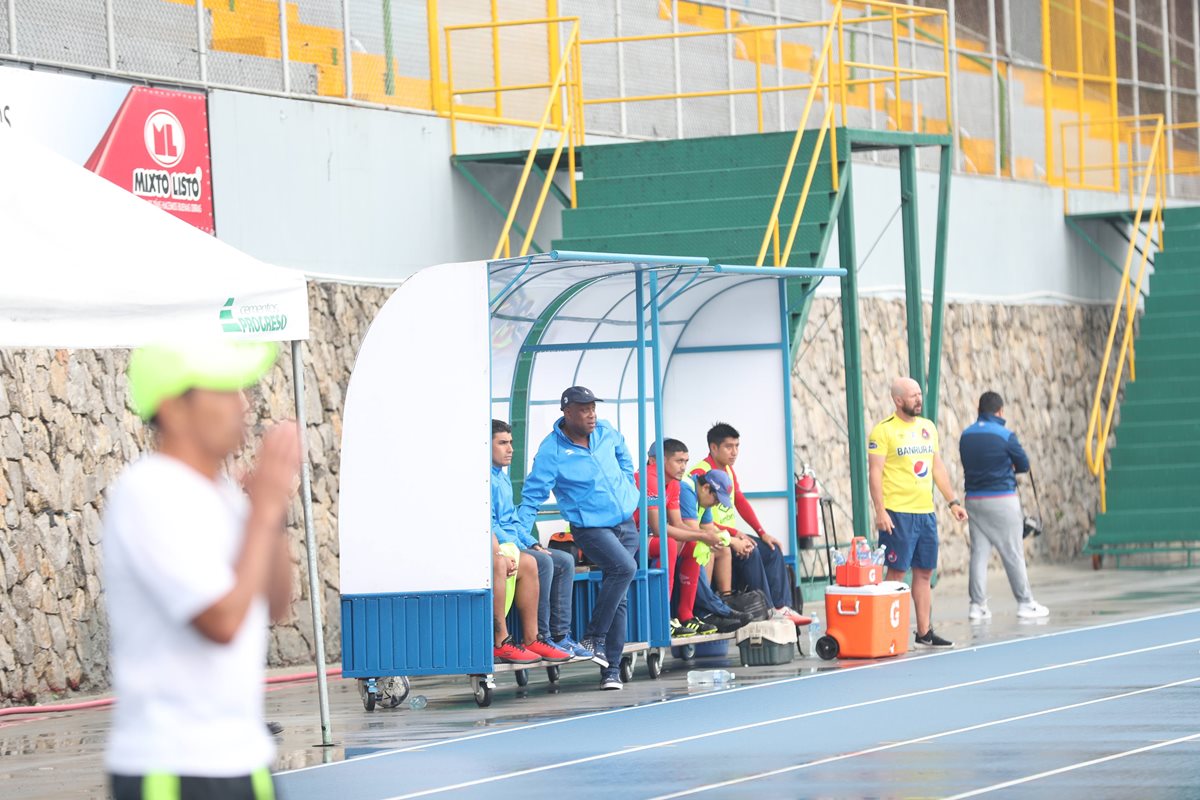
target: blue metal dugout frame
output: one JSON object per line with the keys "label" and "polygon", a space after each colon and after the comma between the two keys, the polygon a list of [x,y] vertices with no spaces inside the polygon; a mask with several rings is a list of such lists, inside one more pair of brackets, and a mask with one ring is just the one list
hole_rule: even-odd
{"label": "blue metal dugout frame", "polygon": [[[554,262],[585,262],[628,265],[628,270],[607,273],[601,280],[631,276],[636,313],[636,337],[628,340],[539,343],[532,334],[521,347],[522,354],[628,349],[635,358],[638,378],[636,398],[625,398],[622,391],[614,403],[637,402],[637,458],[640,470],[648,449],[647,426],[648,414],[653,413],[656,447],[661,453],[664,425],[663,405],[657,399],[663,396],[663,388],[674,355],[776,350],[780,355],[786,467],[786,485],[790,486],[795,469],[792,441],[791,366],[789,315],[785,278],[844,276],[844,269],[769,267],[710,264],[707,259],[559,251],[540,256]],[[768,343],[732,343],[710,346],[686,346],[671,349],[664,366],[661,310],[692,287],[702,275],[710,279],[735,276],[777,281],[779,341]],[[628,599],[630,611],[628,641],[659,648],[669,647],[669,586],[674,571],[664,566],[649,568],[648,554],[647,496],[641,493],[638,568]],[[576,575],[576,624],[587,623],[581,608],[590,608],[600,577],[596,571]],[[491,263],[496,271],[515,268],[517,272],[491,300],[495,310],[528,272],[536,257]],[[795,523],[795,497],[792,491],[746,493],[748,497],[786,498],[788,510],[789,563],[794,567],[798,546]],[[494,401],[511,403],[520,394],[519,371],[515,371],[513,395],[507,398],[495,397]],[[729,289],[724,289],[705,302],[683,324],[684,330],[704,307]],[[667,519],[665,492],[658,499],[660,520]],[[658,486],[666,485],[662,461],[656,460]],[[648,348],[651,361],[651,384],[647,387],[645,363]],[[515,431],[529,448],[532,430]],[[529,400],[526,392],[524,420],[531,406],[549,402]],[[681,288],[672,287],[684,270],[690,273]],[[574,285],[549,306],[576,291]]]}

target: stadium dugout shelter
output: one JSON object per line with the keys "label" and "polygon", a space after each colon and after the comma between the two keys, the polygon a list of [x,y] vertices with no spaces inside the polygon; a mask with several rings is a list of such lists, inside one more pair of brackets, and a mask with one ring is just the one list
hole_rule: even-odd
{"label": "stadium dugout shelter", "polygon": [[[516,451],[510,473],[517,498],[537,448],[560,415],[559,397],[566,386],[587,385],[601,401],[597,414],[623,433],[636,468],[644,470],[649,446],[670,437],[686,442],[695,461],[707,454],[706,430],[718,419],[735,423],[743,438],[737,473],[764,526],[796,553],[788,278],[844,277],[843,269],[723,266],[706,259],[555,251],[534,256],[434,266],[412,275],[383,306],[365,337],[348,387],[343,428],[339,514],[344,676],[363,679],[391,675],[467,674],[477,677],[476,693],[491,691],[492,657],[490,510],[491,418],[511,421]],[[630,592],[629,647],[646,651],[652,674],[670,640],[665,570],[647,568],[646,504],[642,496],[640,566]],[[583,622],[600,576],[581,572],[576,578],[576,624]],[[543,536],[563,526],[550,505],[538,524]],[[660,519],[666,519],[665,493],[659,494]]]}
{"label": "stadium dugout shelter", "polygon": [[[6,269],[0,300],[0,348],[45,348],[124,349],[152,343],[181,342],[220,337],[291,343],[297,421],[305,431],[304,372],[301,360],[301,342],[309,337],[307,283],[303,273],[265,264],[178,219],[14,131],[0,125],[0,249]],[[321,593],[311,507],[311,469],[303,447],[302,493],[310,593],[317,650],[319,701],[324,744],[331,742],[324,660]]]}

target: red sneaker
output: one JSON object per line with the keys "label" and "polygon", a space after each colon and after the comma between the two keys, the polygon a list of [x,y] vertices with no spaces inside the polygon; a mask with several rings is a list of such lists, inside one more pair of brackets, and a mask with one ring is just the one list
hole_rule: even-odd
{"label": "red sneaker", "polygon": [[787,606],[784,606],[773,610],[771,614],[771,619],[784,619],[789,621],[798,626],[804,626],[811,623],[811,618],[796,612]]}
{"label": "red sneaker", "polygon": [[528,652],[539,656],[545,661],[551,663],[564,663],[573,660],[573,655],[563,651],[540,639],[524,647]]}
{"label": "red sneaker", "polygon": [[509,636],[500,645],[494,648],[494,661],[504,663],[523,665],[533,665],[541,662],[541,656],[536,655],[521,645],[516,643]]}

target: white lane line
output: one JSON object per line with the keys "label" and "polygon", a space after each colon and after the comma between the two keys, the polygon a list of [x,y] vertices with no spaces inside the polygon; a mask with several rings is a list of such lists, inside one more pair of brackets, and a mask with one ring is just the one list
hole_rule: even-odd
{"label": "white lane line", "polygon": [[[1190,608],[1177,611],[1065,630],[946,651],[934,652],[924,655],[867,664],[846,668],[787,678],[714,692],[672,699],[666,702],[675,703],[697,701],[802,681],[825,679],[852,671],[878,669],[1016,644],[1034,642],[1051,638],[1200,613],[1200,608]],[[660,707],[661,701],[575,715],[410,746],[385,750],[336,762],[317,764],[292,770],[282,771],[276,775],[292,775],[319,769],[352,766],[369,760],[471,741],[484,738],[538,729],[544,727],[612,715]]]}
{"label": "white lane line", "polygon": [[[1200,676],[1123,693],[986,722],[902,741],[892,742],[869,748],[746,776],[696,787],[678,792],[656,797],[651,800],[670,800],[784,774],[890,750],[910,745],[923,743],[997,726],[1126,698],[1199,682]],[[996,785],[996,789],[1020,782],[1020,781]],[[957,797],[974,796],[969,794]]]}
{"label": "white lane line", "polygon": [[1016,779],[945,798],[945,800],[963,800],[1048,777],[1159,749],[1194,740],[1200,739],[1200,733],[1152,744],[1126,751],[1082,762]]}
{"label": "white lane line", "polygon": [[608,759],[733,733],[741,732],[818,716],[936,694],[957,689],[989,684],[1009,679],[1121,658],[1200,642],[1200,637],[1175,642],[1036,668],[933,688],[795,714],[661,741],[500,774],[390,797],[386,800],[407,800],[515,778]]}

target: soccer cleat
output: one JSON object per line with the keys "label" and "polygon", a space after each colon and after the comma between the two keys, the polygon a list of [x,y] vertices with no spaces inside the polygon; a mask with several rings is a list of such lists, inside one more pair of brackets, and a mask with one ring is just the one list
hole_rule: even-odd
{"label": "soccer cleat", "polygon": [[603,669],[600,689],[606,691],[618,691],[623,689],[623,684],[620,678],[618,670],[610,669]]}
{"label": "soccer cleat", "polygon": [[541,657],[531,652],[523,646],[514,642],[510,636],[494,649],[494,661],[525,666],[537,664],[543,661]]}
{"label": "soccer cleat", "polygon": [[580,648],[587,651],[591,659],[602,668],[609,668],[609,663],[605,655],[605,639],[598,637],[586,637],[579,642]]}
{"label": "soccer cleat", "polygon": [[916,645],[924,647],[935,648],[954,648],[954,643],[936,635],[932,628],[924,635],[917,634],[915,638]]}
{"label": "soccer cleat", "polygon": [[691,631],[691,635],[702,636],[712,635],[718,633],[717,627],[698,618],[693,618],[682,623],[683,627]]}
{"label": "soccer cleat", "polygon": [[527,650],[535,655],[539,656],[545,661],[549,663],[564,663],[572,660],[574,654],[562,650],[552,645],[544,637],[539,637],[536,641],[526,646]]}
{"label": "soccer cleat", "polygon": [[770,617],[772,619],[785,619],[798,626],[802,626],[807,625],[811,622],[811,618],[800,614],[796,612],[787,606],[783,606],[772,611]]}
{"label": "soccer cleat", "polygon": [[672,618],[669,623],[670,629],[670,637],[673,639],[690,637],[697,634],[693,629],[687,627],[676,618]]}
{"label": "soccer cleat", "polygon": [[1018,605],[1017,617],[1023,619],[1035,619],[1048,617],[1050,613],[1050,609],[1032,600],[1030,603],[1022,603]]}
{"label": "soccer cleat", "polygon": [[992,613],[986,604],[970,603],[968,615],[969,620],[974,621],[983,621],[991,619]]}
{"label": "soccer cleat", "polygon": [[564,634],[550,642],[557,649],[571,654],[574,658],[585,658],[589,659],[593,657],[593,653],[585,649],[568,634]]}

